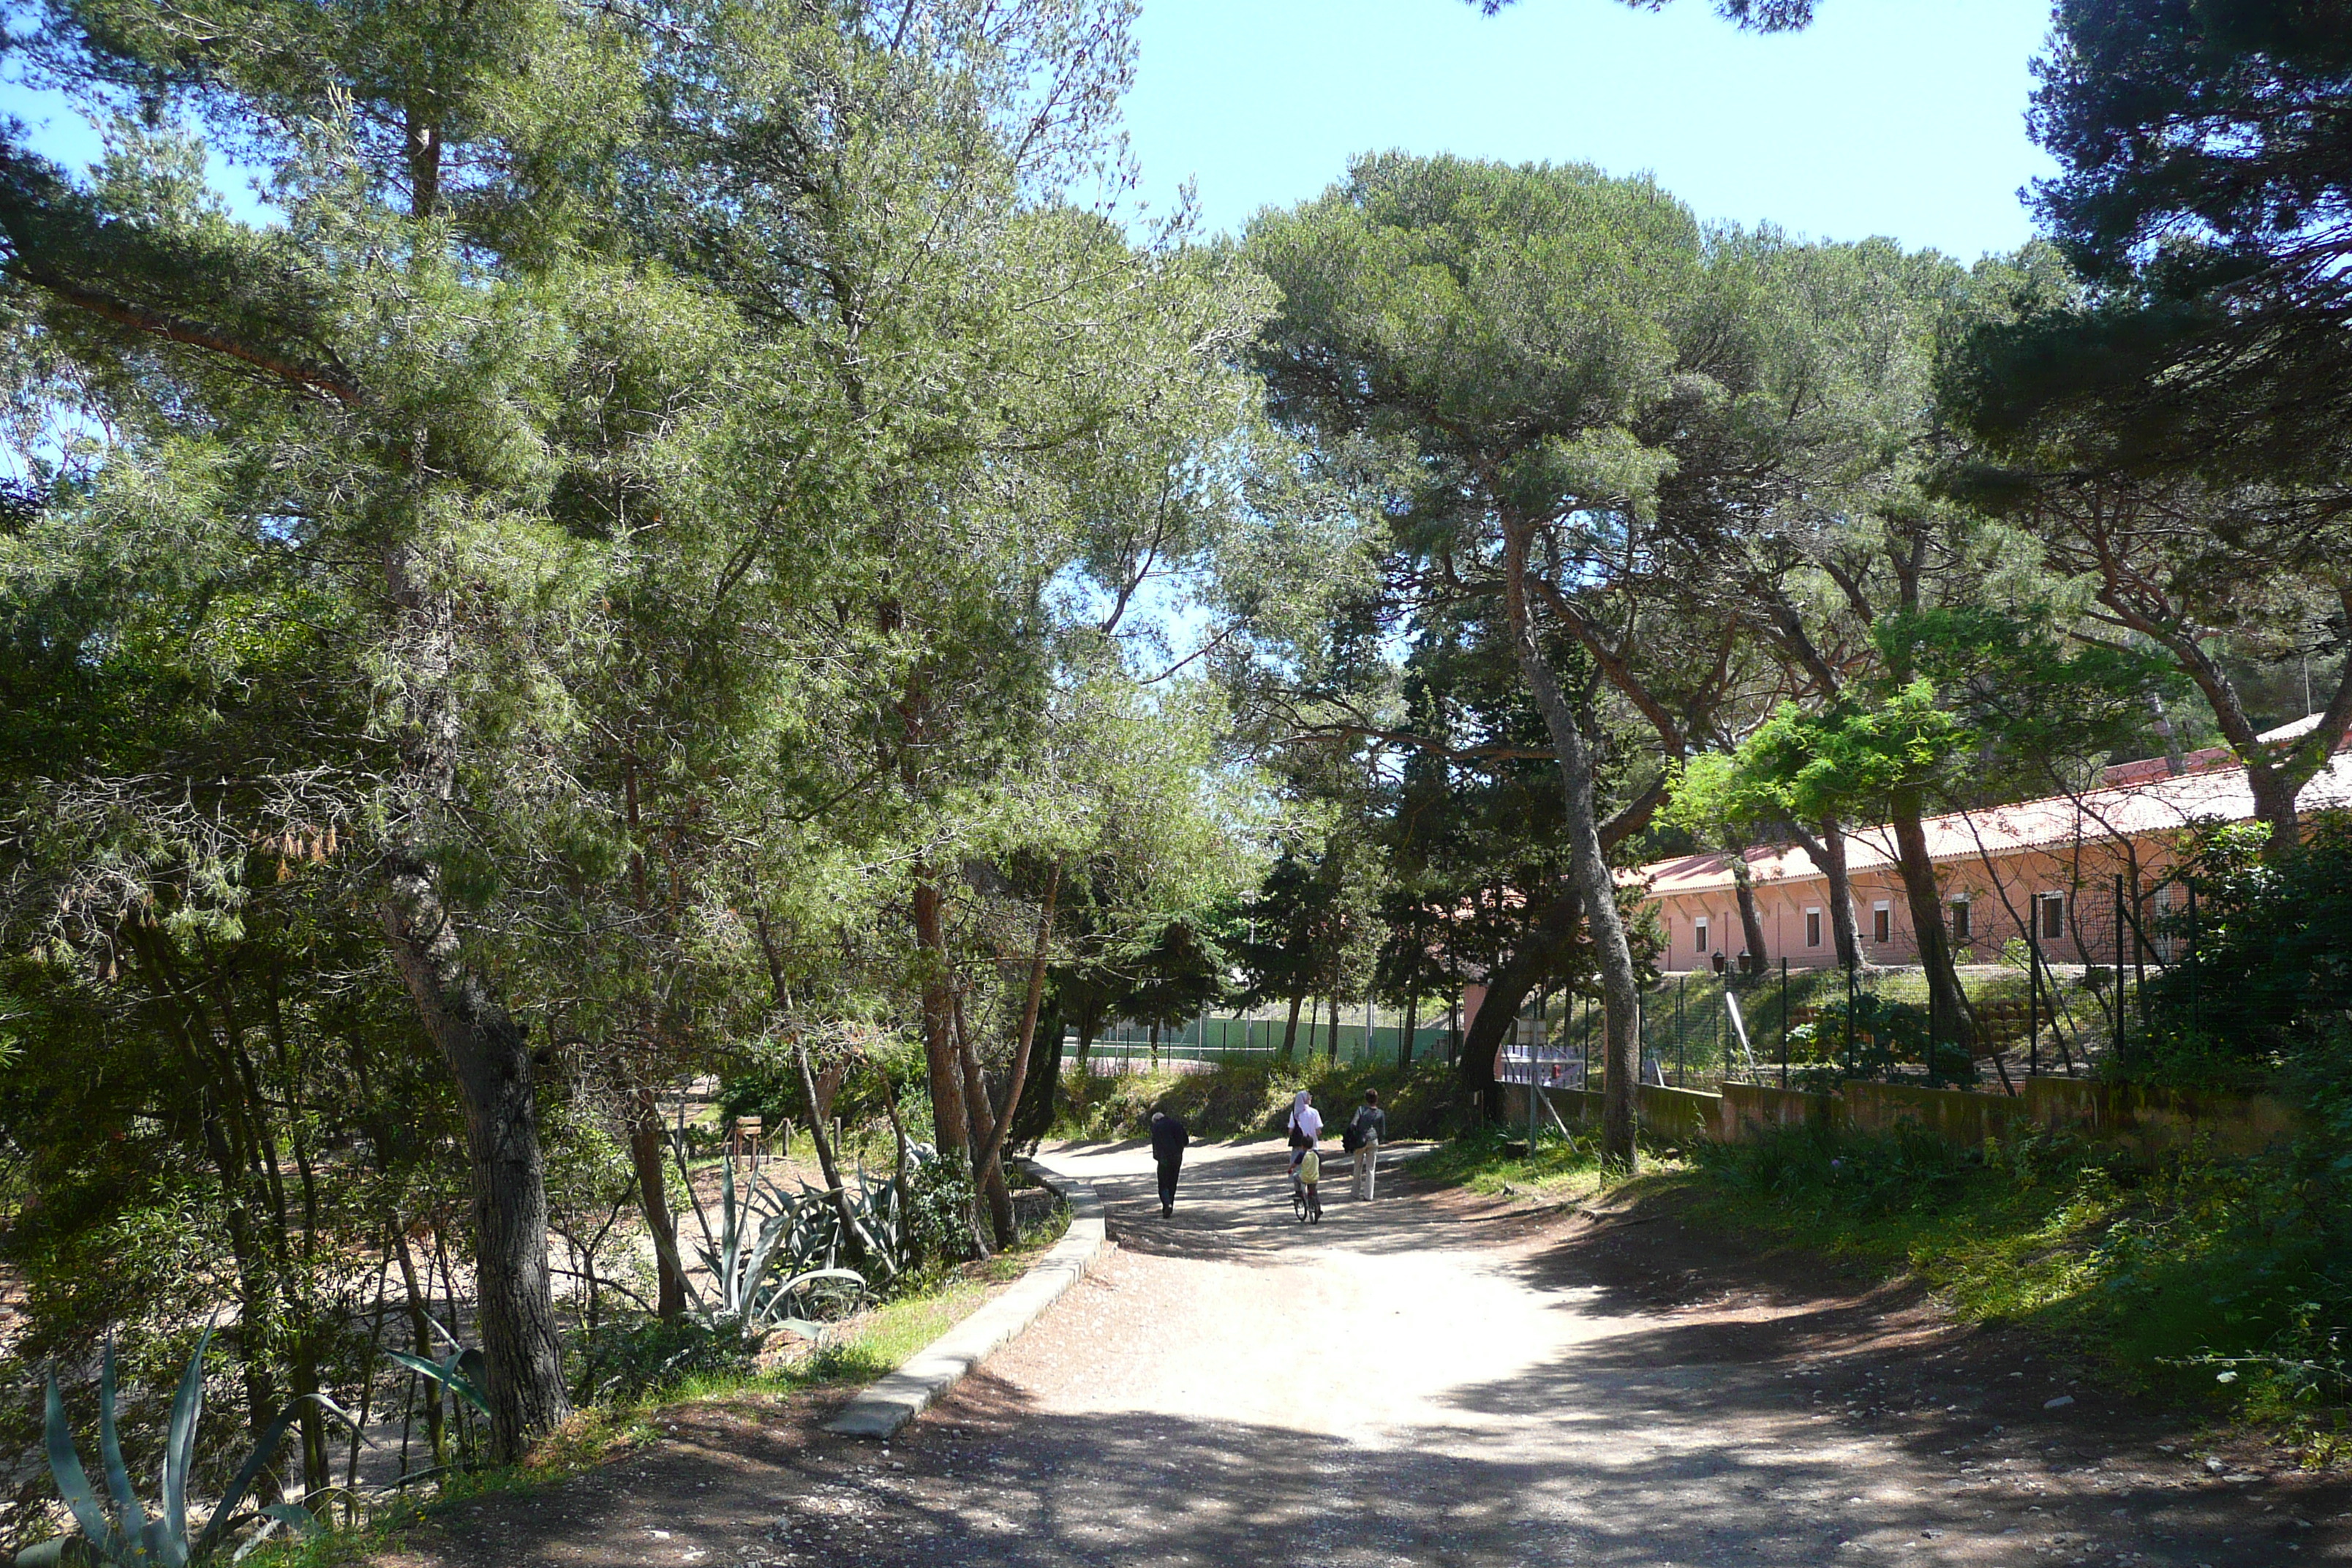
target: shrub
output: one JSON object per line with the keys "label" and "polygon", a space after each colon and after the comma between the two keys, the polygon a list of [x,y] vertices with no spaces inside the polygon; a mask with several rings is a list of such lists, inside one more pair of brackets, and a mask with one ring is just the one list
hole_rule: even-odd
{"label": "shrub", "polygon": [[2283,1070],[2305,1085],[2342,1081],[2352,1061],[2343,1021],[2352,1014],[2352,816],[2337,813],[2310,818],[2300,847],[2275,862],[2261,859],[2262,834],[2243,827],[2210,829],[2198,840],[2183,878],[2197,901],[2193,921],[2185,901],[2158,923],[2166,933],[2190,942],[2189,953],[2147,984],[2147,1036],[2126,1055],[2122,1069],[2143,1081],[2203,1082],[2233,1076],[2239,1079]]}

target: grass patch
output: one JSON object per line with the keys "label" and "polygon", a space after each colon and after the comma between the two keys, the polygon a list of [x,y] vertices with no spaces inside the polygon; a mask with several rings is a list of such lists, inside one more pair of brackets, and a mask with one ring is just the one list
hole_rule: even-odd
{"label": "grass patch", "polygon": [[1562,1139],[1549,1131],[1530,1147],[1524,1136],[1515,1137],[1507,1130],[1491,1128],[1454,1138],[1438,1149],[1413,1161],[1413,1176],[1491,1195],[1528,1196],[1567,1201],[1598,1195],[1620,1180],[1604,1170],[1595,1139]]}
{"label": "grass patch", "polygon": [[2228,1160],[2196,1152],[2147,1171],[2116,1152],[2055,1134],[1961,1151],[1915,1131],[1878,1139],[1795,1129],[1751,1144],[1700,1146],[1677,1185],[1691,1195],[1691,1219],[1848,1261],[1884,1277],[1908,1275],[1926,1282],[1962,1321],[2028,1325],[2068,1346],[2111,1383],[2189,1399],[2281,1431],[2314,1463],[2352,1457],[2340,1331],[2344,1283],[2314,1202],[2322,1189],[2295,1153]]}

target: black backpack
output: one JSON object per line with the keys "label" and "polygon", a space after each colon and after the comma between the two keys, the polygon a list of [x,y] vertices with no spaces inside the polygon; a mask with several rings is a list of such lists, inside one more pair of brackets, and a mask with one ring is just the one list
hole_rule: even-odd
{"label": "black backpack", "polygon": [[1343,1151],[1351,1153],[1360,1151],[1366,1142],[1365,1133],[1360,1126],[1352,1123],[1343,1130],[1341,1140]]}

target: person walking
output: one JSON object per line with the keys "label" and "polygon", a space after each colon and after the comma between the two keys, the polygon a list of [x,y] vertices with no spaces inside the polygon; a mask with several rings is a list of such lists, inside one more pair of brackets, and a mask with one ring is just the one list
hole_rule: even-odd
{"label": "person walking", "polygon": [[1172,1215],[1175,1194],[1184,1151],[1189,1144],[1189,1131],[1181,1121],[1162,1106],[1154,1109],[1150,1122],[1153,1155],[1157,1170],[1160,1199],[1163,1218]]}
{"label": "person walking", "polygon": [[1386,1130],[1385,1111],[1380,1107],[1378,1089],[1368,1089],[1344,1133],[1343,1145],[1353,1154],[1354,1163],[1351,1195],[1368,1201],[1375,1196],[1379,1146],[1384,1142]]}

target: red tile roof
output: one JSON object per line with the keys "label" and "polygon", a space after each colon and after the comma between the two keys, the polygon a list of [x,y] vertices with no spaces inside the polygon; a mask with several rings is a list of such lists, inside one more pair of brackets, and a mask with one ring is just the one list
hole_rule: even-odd
{"label": "red tile roof", "polygon": [[[2152,776],[2135,764],[2107,770],[2107,782],[2079,795],[2064,795],[1928,817],[1923,825],[1930,855],[1937,862],[2000,856],[2084,841],[2146,837],[2177,831],[2200,822],[2248,821],[2254,812],[2243,765],[2205,766],[2176,776],[2158,759]],[[1654,863],[1619,873],[1625,881],[1647,881],[1653,896],[1719,891],[1734,885],[1727,853],[1703,853]],[[2304,812],[2352,808],[2352,753],[2340,747],[2328,766],[2305,786],[2298,802]],[[1753,847],[1746,856],[1752,882],[1760,887],[1822,875],[1803,849],[1791,846]],[[1848,832],[1848,871],[1860,873],[1894,865],[1895,855],[1890,828],[1875,826]],[[2307,720],[2263,734],[2264,742],[2284,741],[2311,729]]]}

